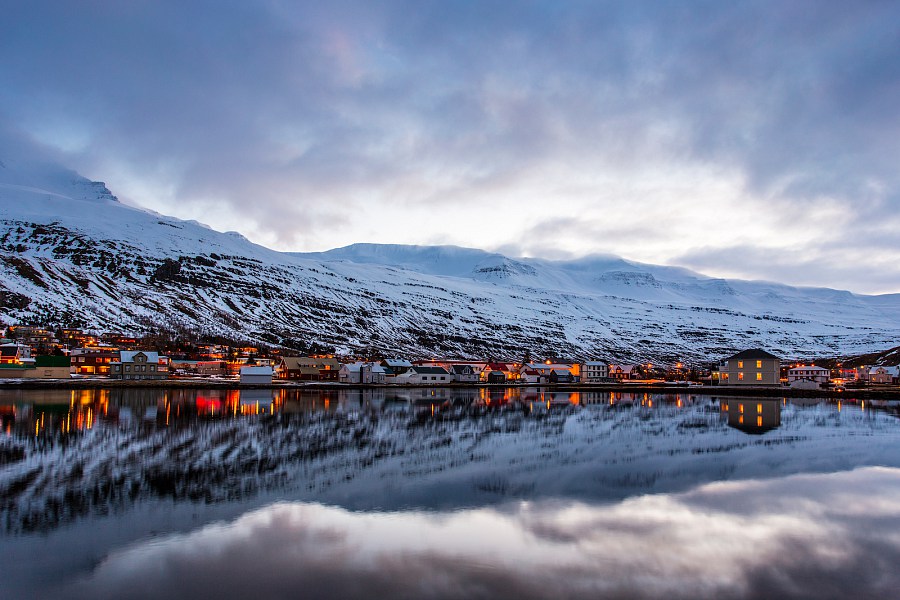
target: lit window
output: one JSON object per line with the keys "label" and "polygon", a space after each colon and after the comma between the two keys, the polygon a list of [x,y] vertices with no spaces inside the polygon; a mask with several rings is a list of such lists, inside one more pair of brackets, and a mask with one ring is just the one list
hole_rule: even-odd
{"label": "lit window", "polygon": [[757,369],[761,369],[762,367],[762,361],[757,359],[756,364]]}
{"label": "lit window", "polygon": [[743,404],[739,404],[739,413],[742,414],[744,413],[744,406]]}
{"label": "lit window", "polygon": [[757,404],[757,410],[758,414],[762,414],[762,410],[763,408],[762,404]]}
{"label": "lit window", "polygon": [[738,368],[741,369],[743,368],[743,361],[738,361]]}
{"label": "lit window", "polygon": [[757,425],[758,427],[762,427],[763,423],[763,420],[761,416],[760,415],[757,419]]}
{"label": "lit window", "polygon": [[761,381],[762,379],[762,373],[757,373],[756,375],[756,379],[757,381]]}
{"label": "lit window", "polygon": [[738,375],[738,380],[743,382],[744,376],[743,372],[739,372]]}

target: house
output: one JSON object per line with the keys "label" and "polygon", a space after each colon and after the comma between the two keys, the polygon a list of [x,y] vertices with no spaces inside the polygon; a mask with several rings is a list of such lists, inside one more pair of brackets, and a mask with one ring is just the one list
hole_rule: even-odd
{"label": "house", "polygon": [[598,361],[589,361],[581,364],[581,382],[590,383],[602,382],[609,379],[609,366],[606,362]]}
{"label": "house", "polygon": [[70,375],[70,359],[66,356],[40,356],[23,363],[0,363],[0,378],[54,379],[68,379]]}
{"label": "house", "polygon": [[413,365],[410,361],[403,359],[386,359],[381,362],[381,366],[385,368],[387,377],[391,377],[403,374],[413,367]]}
{"label": "house", "polygon": [[772,386],[781,385],[780,378],[780,358],[761,349],[749,349],[741,352],[727,358],[720,367],[720,381],[721,385]]}
{"label": "house", "polygon": [[608,367],[608,377],[617,380],[637,379],[640,375],[636,365],[616,364],[610,364]]}
{"label": "house", "polygon": [[242,366],[240,369],[240,384],[256,384],[267,385],[272,383],[274,372],[272,366]]}
{"label": "house", "polygon": [[342,383],[367,384],[382,384],[385,382],[386,374],[385,368],[378,363],[366,362],[355,362],[357,363],[343,364],[339,370],[339,381]]}
{"label": "house", "polygon": [[900,374],[900,367],[880,366],[871,366],[866,369],[867,379],[870,383],[883,384],[889,384],[894,383]]}
{"label": "house", "polygon": [[443,385],[454,381],[453,376],[445,367],[429,366],[413,366],[406,372],[395,377],[396,383],[427,385]]}
{"label": "house", "polygon": [[25,344],[11,343],[0,344],[0,364],[9,364],[20,365],[32,362],[31,347]]}
{"label": "house", "polygon": [[548,379],[550,383],[570,383],[574,382],[574,377],[570,371],[565,369],[552,369],[549,374]]}
{"label": "house", "polygon": [[275,367],[277,378],[302,381],[339,381],[340,364],[336,359],[330,358],[285,357],[281,357]]}
{"label": "house", "polygon": [[118,349],[113,347],[104,346],[92,347],[74,348],[70,354],[72,361],[72,369],[74,373],[81,375],[109,375],[110,371],[110,366],[112,362],[119,362],[120,357],[120,353]]}
{"label": "house", "polygon": [[168,367],[166,361],[161,361],[157,352],[131,351],[120,351],[119,360],[109,363],[109,378],[129,380],[155,380],[168,378]]}
{"label": "house", "polygon": [[489,383],[504,383],[509,380],[517,378],[517,374],[513,374],[509,366],[505,363],[490,362],[485,365],[479,375],[480,380]]}
{"label": "house", "polygon": [[[518,376],[521,380],[524,376],[526,383],[544,383],[551,382],[551,375],[554,370],[568,372],[571,382],[576,381],[580,371],[580,365],[569,363],[553,363],[549,362],[543,363],[529,363],[522,365],[518,372]],[[533,374],[537,372],[537,377]]]}
{"label": "house", "polygon": [[478,381],[480,372],[475,366],[467,364],[455,364],[451,366],[449,370],[454,379],[454,381],[464,383],[474,383]]}
{"label": "house", "polygon": [[826,368],[812,365],[804,366],[792,367],[788,369],[787,376],[788,384],[792,387],[806,387],[817,388],[829,381],[830,377],[830,370]]}
{"label": "house", "polygon": [[545,378],[540,371],[527,364],[519,373],[520,381],[531,384],[544,382]]}

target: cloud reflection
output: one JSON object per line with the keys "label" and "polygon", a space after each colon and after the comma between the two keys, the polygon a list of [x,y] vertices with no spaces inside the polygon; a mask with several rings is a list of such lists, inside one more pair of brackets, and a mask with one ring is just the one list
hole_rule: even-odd
{"label": "cloud reflection", "polygon": [[635,597],[643,598],[884,597],[900,589],[900,573],[891,567],[900,559],[900,469],[868,468],[836,474],[796,476],[772,480],[709,484],[683,494],[642,496],[607,506],[564,502],[524,503],[448,513],[411,512],[361,513],[315,504],[282,502],[248,514],[231,523],[211,525],[198,531],[138,545],[107,557],[88,578],[67,591],[72,597],[186,598],[190,597],[329,598],[562,598]]}

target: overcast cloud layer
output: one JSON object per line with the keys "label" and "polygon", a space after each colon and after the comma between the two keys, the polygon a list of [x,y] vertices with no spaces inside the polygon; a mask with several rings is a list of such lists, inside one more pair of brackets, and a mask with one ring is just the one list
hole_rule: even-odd
{"label": "overcast cloud layer", "polygon": [[[488,2],[170,2],[4,2],[0,35],[0,128],[39,146],[90,178],[103,180],[126,202],[243,233],[254,241],[282,250],[321,250],[356,242],[454,244],[550,258],[609,252],[640,261],[687,266],[709,274],[876,292],[900,292],[900,4],[894,2]],[[0,146],[0,160],[13,151]]]}

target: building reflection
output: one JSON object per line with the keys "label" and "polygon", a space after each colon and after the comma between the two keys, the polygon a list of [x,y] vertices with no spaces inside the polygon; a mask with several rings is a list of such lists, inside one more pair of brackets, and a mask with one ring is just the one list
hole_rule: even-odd
{"label": "building reflection", "polygon": [[[721,412],[723,423],[747,433],[761,434],[781,426],[781,409],[786,402],[798,407],[832,401],[824,399],[805,400],[765,399],[729,397],[720,398],[682,393],[659,394],[623,392],[575,391],[536,387],[491,387],[478,388],[389,388],[308,390],[292,388],[243,390],[162,388],[63,390],[9,390],[0,392],[0,423],[6,435],[64,435],[87,431],[99,425],[126,427],[177,427],[197,422],[279,415],[298,415],[318,413],[351,414],[410,414],[419,419],[475,416],[498,412],[520,412],[525,415],[567,414],[579,410],[601,410],[631,412],[662,418],[689,410]],[[852,405],[855,410],[900,413],[900,403],[893,401],[860,401],[847,398],[835,402],[838,411]]]}
{"label": "building reflection", "polygon": [[720,402],[721,410],[727,417],[728,426],[749,434],[760,435],[777,428],[781,425],[781,409],[786,400],[782,399],[734,398],[723,398]]}

